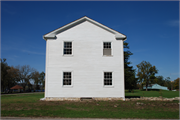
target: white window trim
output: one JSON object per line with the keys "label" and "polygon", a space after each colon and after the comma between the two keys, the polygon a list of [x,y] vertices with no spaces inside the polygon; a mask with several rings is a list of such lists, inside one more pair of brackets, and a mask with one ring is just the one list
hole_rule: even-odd
{"label": "white window trim", "polygon": [[[102,46],[102,56],[105,57],[113,57],[113,41],[103,41]],[[105,42],[111,42],[111,55],[103,55],[104,43]]]}
{"label": "white window trim", "polygon": [[[74,53],[73,46],[73,40],[64,40],[62,46],[63,51],[62,49],[63,53],[62,51],[62,56],[67,57],[71,57],[74,55],[73,51]],[[64,54],[64,42],[72,42],[72,54]]]}
{"label": "white window trim", "polygon": [[[102,84],[104,88],[114,88],[114,72],[112,71],[103,71],[102,76],[102,82],[103,84]],[[104,72],[111,72],[112,74],[112,85],[104,85],[104,76]]]}
{"label": "white window trim", "polygon": [[[62,82],[62,87],[65,88],[72,88],[73,86],[73,77],[74,79],[73,75],[73,71],[71,71],[65,70],[67,71],[62,71],[62,75],[61,82],[62,80],[61,84]],[[64,74],[63,73],[66,72],[71,72],[71,85],[63,85],[63,80]]]}

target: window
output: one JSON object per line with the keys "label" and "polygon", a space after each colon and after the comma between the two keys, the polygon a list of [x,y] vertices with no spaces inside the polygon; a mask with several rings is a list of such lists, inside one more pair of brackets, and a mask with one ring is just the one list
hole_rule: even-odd
{"label": "window", "polygon": [[71,55],[72,53],[72,42],[64,42],[64,55]]}
{"label": "window", "polygon": [[105,55],[110,56],[111,54],[111,42],[104,42],[103,45],[103,55]]}
{"label": "window", "polygon": [[71,72],[63,72],[63,85],[71,85]]}
{"label": "window", "polygon": [[107,86],[111,85],[112,87],[112,72],[104,72],[104,85],[109,85]]}

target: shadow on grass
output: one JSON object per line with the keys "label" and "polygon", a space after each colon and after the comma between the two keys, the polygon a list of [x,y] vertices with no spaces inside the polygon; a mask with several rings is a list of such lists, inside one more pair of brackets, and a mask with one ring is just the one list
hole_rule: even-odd
{"label": "shadow on grass", "polygon": [[125,98],[140,98],[140,96],[125,96]]}

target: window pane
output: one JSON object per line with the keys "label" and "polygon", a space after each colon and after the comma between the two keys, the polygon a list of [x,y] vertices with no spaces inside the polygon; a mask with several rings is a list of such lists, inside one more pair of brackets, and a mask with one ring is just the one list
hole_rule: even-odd
{"label": "window pane", "polygon": [[111,81],[109,85],[112,85],[112,83]]}
{"label": "window pane", "polygon": [[71,72],[64,72],[63,75],[63,85],[71,85]]}
{"label": "window pane", "polygon": [[72,42],[64,42],[64,48],[72,48]]}
{"label": "window pane", "polygon": [[104,72],[104,85],[112,85],[112,72]]}
{"label": "window pane", "polygon": [[64,42],[64,54],[72,54],[72,42]]}
{"label": "window pane", "polygon": [[105,49],[109,48],[110,50],[111,46],[111,42],[104,42],[104,49],[107,48]]}
{"label": "window pane", "polygon": [[103,51],[103,55],[111,55],[111,42],[104,42],[103,45],[103,49],[104,47]]}

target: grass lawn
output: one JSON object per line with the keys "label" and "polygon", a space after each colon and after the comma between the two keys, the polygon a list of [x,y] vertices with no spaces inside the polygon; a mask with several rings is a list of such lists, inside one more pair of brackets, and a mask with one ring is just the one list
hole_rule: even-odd
{"label": "grass lawn", "polygon": [[148,97],[157,97],[161,96],[165,98],[170,98],[179,97],[179,91],[168,91],[164,90],[156,91],[148,91],[134,90],[134,92],[128,92],[128,90],[126,90],[125,93],[126,96],[133,96]]}
{"label": "grass lawn", "polygon": [[[2,95],[1,98],[1,116],[3,117],[7,116],[12,117],[53,117],[74,118],[135,118],[156,119],[178,119],[179,117],[179,101],[171,101],[173,102],[165,101],[83,101],[79,102],[69,101],[58,101],[54,102],[46,101],[39,101],[39,99],[44,97],[43,93],[37,93],[35,94],[26,94],[6,95]],[[141,104],[137,104],[137,102],[140,102]]]}

